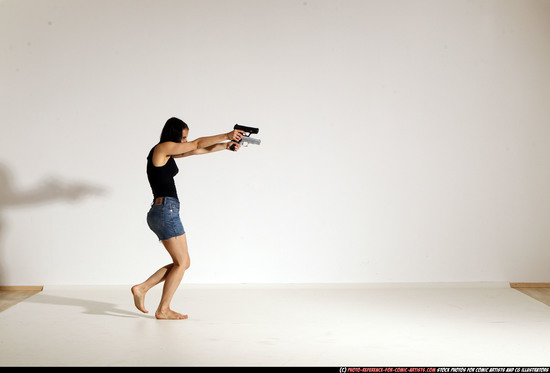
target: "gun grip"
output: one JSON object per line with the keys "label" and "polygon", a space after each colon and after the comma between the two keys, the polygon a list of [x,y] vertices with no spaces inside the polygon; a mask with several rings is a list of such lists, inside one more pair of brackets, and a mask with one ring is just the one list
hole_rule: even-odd
{"label": "gun grip", "polygon": [[232,151],[235,151],[235,148],[237,143],[233,141],[233,143],[230,147],[231,152]]}

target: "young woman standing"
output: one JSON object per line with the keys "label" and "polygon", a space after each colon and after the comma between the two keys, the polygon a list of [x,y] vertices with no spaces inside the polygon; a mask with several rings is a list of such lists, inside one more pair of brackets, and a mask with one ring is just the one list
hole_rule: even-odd
{"label": "young woman standing", "polygon": [[156,146],[151,149],[147,158],[147,175],[154,196],[154,200],[147,216],[147,222],[150,228],[161,241],[171,257],[173,262],[159,269],[143,283],[133,286],[131,289],[136,307],[144,313],[148,312],[144,305],[144,299],[147,291],[164,280],[164,285],[160,303],[155,313],[156,319],[185,319],[189,316],[170,310],[170,304],[173,296],[181,281],[185,271],[190,267],[190,261],[185,233],[179,214],[179,201],[174,181],[174,177],[179,171],[174,159],[193,155],[206,154],[222,150],[228,150],[233,143],[237,151],[240,146],[231,141],[239,142],[242,137],[243,131],[236,130],[220,135],[199,138],[193,141],[188,142],[189,127],[181,120],[177,118],[170,118],[166,123],[162,131],[160,141]]}

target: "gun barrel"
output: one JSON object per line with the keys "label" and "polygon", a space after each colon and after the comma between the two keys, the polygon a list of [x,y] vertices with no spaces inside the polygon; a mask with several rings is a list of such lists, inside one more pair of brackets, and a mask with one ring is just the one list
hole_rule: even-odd
{"label": "gun barrel", "polygon": [[240,130],[247,132],[251,134],[255,134],[259,133],[259,128],[250,127],[237,124],[233,127],[235,128],[233,129]]}
{"label": "gun barrel", "polygon": [[260,145],[261,141],[262,140],[250,137],[243,137],[241,141],[243,144],[244,145],[246,146],[246,144]]}

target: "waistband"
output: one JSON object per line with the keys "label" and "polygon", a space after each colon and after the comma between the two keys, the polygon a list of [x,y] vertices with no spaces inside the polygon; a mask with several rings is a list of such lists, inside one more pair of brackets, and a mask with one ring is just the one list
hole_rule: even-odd
{"label": "waistband", "polygon": [[157,197],[159,198],[155,198],[153,202],[153,205],[165,205],[171,202],[173,203],[177,203],[179,206],[179,201],[177,198],[171,197]]}

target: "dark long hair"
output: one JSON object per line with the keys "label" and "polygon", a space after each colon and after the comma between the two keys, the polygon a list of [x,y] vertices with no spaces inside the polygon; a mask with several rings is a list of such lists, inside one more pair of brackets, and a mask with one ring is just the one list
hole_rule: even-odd
{"label": "dark long hair", "polygon": [[168,119],[163,128],[160,138],[160,143],[167,142],[181,142],[182,137],[182,133],[184,129],[189,129],[188,125],[184,122],[177,118],[173,117]]}

